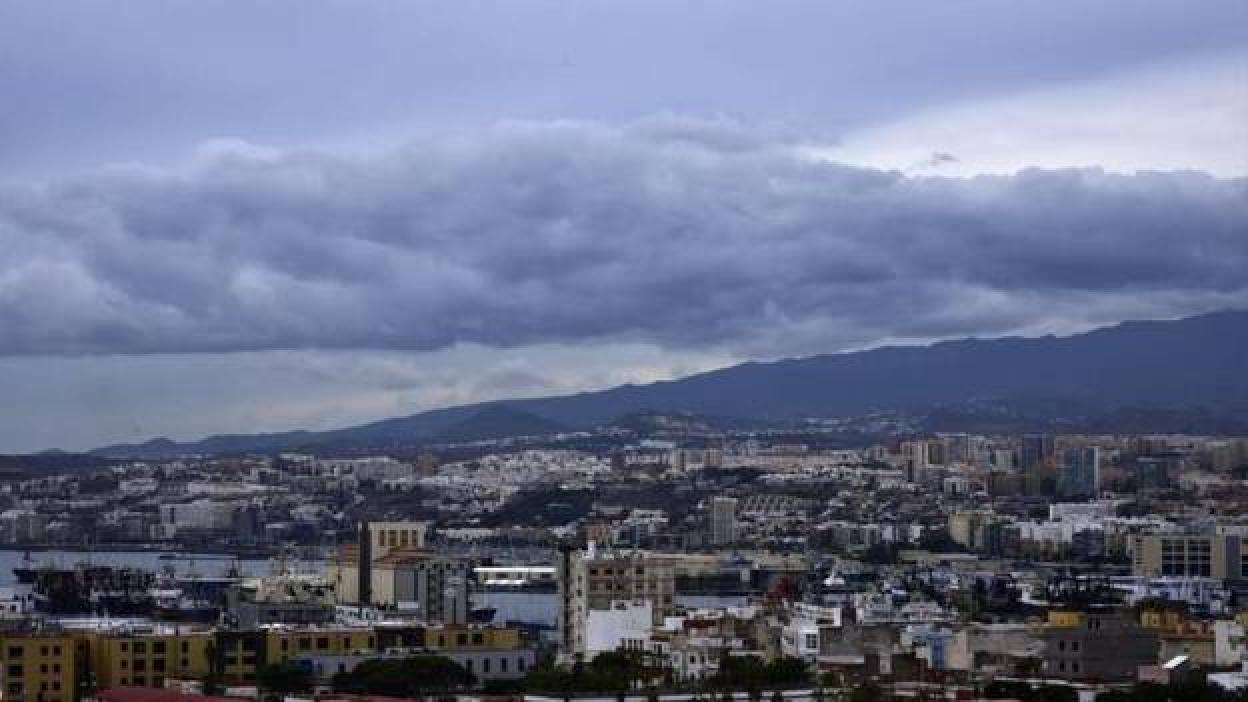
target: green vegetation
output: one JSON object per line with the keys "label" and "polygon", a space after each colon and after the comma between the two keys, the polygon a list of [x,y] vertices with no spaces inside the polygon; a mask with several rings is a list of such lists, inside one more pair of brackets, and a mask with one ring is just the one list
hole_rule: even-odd
{"label": "green vegetation", "polygon": [[720,658],[719,671],[712,681],[713,686],[728,689],[738,689],[755,690],[762,688],[784,688],[808,685],[812,681],[806,662],[798,658],[786,657],[767,663],[753,656],[735,656],[725,655]]}
{"label": "green vegetation", "polygon": [[433,655],[423,655],[402,659],[364,661],[351,671],[334,675],[333,686],[337,692],[411,698],[431,693],[453,692],[471,687],[475,682],[475,677],[463,667],[446,657]]}
{"label": "green vegetation", "polygon": [[997,681],[988,685],[984,691],[984,696],[988,699],[1004,699],[1019,700],[1023,702],[1076,702],[1078,696],[1074,689],[1066,686],[1056,685],[1042,685],[1034,687],[1024,682]]}
{"label": "green vegetation", "polygon": [[525,679],[525,690],[566,696],[579,693],[613,693],[635,689],[657,678],[662,679],[666,677],[666,670],[649,660],[649,656],[643,652],[629,651],[617,651],[599,654],[587,663],[578,663],[569,670],[547,664],[533,668]]}
{"label": "green vegetation", "polygon": [[1248,702],[1248,689],[1230,693],[1201,679],[1197,678],[1169,685],[1161,685],[1150,683],[1140,683],[1127,690],[1103,693],[1097,696],[1096,702]]}
{"label": "green vegetation", "polygon": [[256,684],[261,693],[262,699],[281,699],[292,694],[310,692],[315,685],[315,677],[309,667],[289,662],[283,662],[262,667],[257,671]]}
{"label": "green vegetation", "polygon": [[[547,664],[533,669],[525,679],[525,690],[567,697],[583,693],[614,694],[647,688],[656,685],[671,689],[676,687],[671,672],[661,660],[654,660],[647,652],[617,651],[598,655],[587,663],[578,663],[569,670]],[[762,690],[798,687],[810,684],[811,678],[807,664],[798,658],[782,658],[768,663],[751,656],[725,656],[720,659],[718,674],[696,684],[697,692],[740,690],[749,690],[756,699],[763,700]]]}

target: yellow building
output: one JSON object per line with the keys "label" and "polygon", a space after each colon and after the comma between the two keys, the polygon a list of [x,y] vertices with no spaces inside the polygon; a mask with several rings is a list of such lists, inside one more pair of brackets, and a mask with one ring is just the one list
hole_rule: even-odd
{"label": "yellow building", "polygon": [[279,663],[300,655],[346,654],[360,652],[374,652],[377,647],[377,639],[373,630],[361,628],[326,628],[273,629],[266,632],[265,641],[265,663],[270,664]]}
{"label": "yellow building", "polygon": [[78,697],[76,689],[79,677],[79,650],[73,637],[65,634],[36,634],[7,634],[1,637],[0,653],[3,657],[0,667],[0,699],[8,701],[34,702],[74,702]]}
{"label": "yellow building", "polygon": [[1160,640],[1160,650],[1159,659],[1164,661],[1179,655],[1188,655],[1195,665],[1215,665],[1216,659],[1214,627],[1212,621],[1192,618],[1180,608],[1163,606],[1141,608],[1140,615],[1140,622],[1143,627],[1157,632]]}
{"label": "yellow building", "polygon": [[1083,613],[1078,611],[1070,610],[1050,610],[1048,613],[1048,626],[1055,628],[1068,628],[1077,627],[1081,625],[1083,621]]}
{"label": "yellow building", "polygon": [[[84,631],[52,634],[26,633],[0,635],[0,702],[76,702],[83,692],[119,687],[163,688],[167,680],[202,680],[214,676],[226,684],[254,684],[259,668],[301,657],[371,654],[382,651],[378,630],[356,627],[300,627],[243,631],[156,627],[136,630]],[[425,648],[451,655],[525,648],[519,630],[475,626],[416,627]]]}
{"label": "yellow building", "polygon": [[208,630],[194,631],[171,628],[129,632],[117,631],[94,634],[87,638],[90,648],[91,669],[97,689],[125,686],[162,688],[166,679],[202,679],[210,673],[214,648],[214,635]]}
{"label": "yellow building", "polygon": [[426,629],[426,647],[433,651],[461,651],[477,649],[489,649],[496,650],[517,649],[523,646],[519,630],[510,628],[459,626],[440,626]]}

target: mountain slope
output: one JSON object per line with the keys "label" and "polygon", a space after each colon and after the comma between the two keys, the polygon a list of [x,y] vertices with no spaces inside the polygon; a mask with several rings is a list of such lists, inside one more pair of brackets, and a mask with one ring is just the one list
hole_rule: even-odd
{"label": "mountain slope", "polygon": [[506,404],[490,405],[477,413],[452,425],[429,439],[436,443],[459,443],[522,436],[547,436],[566,431],[567,427],[562,424]]}
{"label": "mountain slope", "polygon": [[491,408],[504,407],[568,427],[590,427],[626,414],[651,410],[770,420],[815,416],[851,415],[878,409],[917,410],[975,400],[998,401],[1043,416],[1108,413],[1122,410],[1198,408],[1224,411],[1248,409],[1248,311],[1225,311],[1174,321],[1129,322],[1069,337],[970,339],[912,347],[896,347],[762,363],[753,362],[674,380],[557,397],[494,402],[442,409],[330,432],[295,432],[250,436],[220,436],[186,444],[158,443],[110,447],[98,453],[116,456],[166,455],[172,451],[209,453],[288,450],[307,447],[375,447],[426,442]]}

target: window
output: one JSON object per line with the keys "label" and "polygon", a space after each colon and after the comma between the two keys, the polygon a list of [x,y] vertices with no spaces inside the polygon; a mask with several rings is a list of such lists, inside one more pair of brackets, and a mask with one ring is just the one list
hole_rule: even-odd
{"label": "window", "polygon": [[132,683],[136,686],[146,686],[146,676],[135,676]]}
{"label": "window", "polygon": [[142,659],[136,659],[133,663],[133,672],[142,672],[146,671],[146,661]]}
{"label": "window", "polygon": [[466,646],[468,642],[468,638],[466,634],[462,633],[457,635],[457,646]]}
{"label": "window", "polygon": [[8,658],[19,658],[23,656],[24,652],[22,647],[18,646],[13,646],[8,648]]}
{"label": "window", "polygon": [[136,641],[133,646],[133,652],[136,654],[145,654],[147,649],[146,642]]}
{"label": "window", "polygon": [[23,665],[19,664],[10,664],[7,668],[7,673],[8,677],[22,677],[24,673]]}
{"label": "window", "polygon": [[1075,673],[1080,672],[1080,664],[1076,661],[1072,661],[1071,666],[1071,671]]}
{"label": "window", "polygon": [[40,647],[40,655],[43,657],[48,657],[50,649],[45,645]]}
{"label": "window", "polygon": [[57,645],[53,647],[53,655],[58,656],[62,655],[62,650],[61,646]]}
{"label": "window", "polygon": [[478,632],[472,635],[472,643],[475,645],[482,645],[484,641],[483,634]]}
{"label": "window", "polygon": [[508,659],[504,657],[499,659],[499,665],[500,671],[504,673],[508,672]]}
{"label": "window", "polygon": [[318,637],[316,641],[316,650],[327,650],[329,647],[329,637]]}
{"label": "window", "polygon": [[153,642],[152,649],[153,654],[164,654],[166,651],[166,643],[162,641],[156,641],[158,642]]}
{"label": "window", "polygon": [[526,669],[526,661],[522,656],[517,659],[517,670],[523,673]]}
{"label": "window", "polygon": [[487,657],[482,660],[482,670],[483,674],[488,674],[490,671],[490,659]]}
{"label": "window", "polygon": [[126,653],[129,649],[129,643],[124,641],[119,643],[119,650]]}
{"label": "window", "polygon": [[180,649],[182,653],[189,653],[189,642],[183,641],[180,645]]}
{"label": "window", "polygon": [[166,668],[165,661],[162,657],[162,659],[156,659],[152,661],[152,668],[154,672],[164,672]]}

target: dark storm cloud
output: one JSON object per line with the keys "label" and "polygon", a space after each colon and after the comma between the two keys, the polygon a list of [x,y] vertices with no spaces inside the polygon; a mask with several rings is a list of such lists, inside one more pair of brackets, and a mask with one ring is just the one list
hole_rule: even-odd
{"label": "dark storm cloud", "polygon": [[199,352],[293,348],[441,349],[460,342],[506,347],[548,342],[640,340],[675,348],[769,346],[781,350],[789,334],[838,346],[871,339],[993,332],[1100,305],[1167,314],[1248,299],[1248,215],[1245,180],[1222,180],[1191,172],[1114,175],[1095,170],[1026,171],[1012,177],[920,178],[812,160],[793,138],[734,124],[658,119],[623,127],[571,123],[509,126],[430,137],[388,157],[364,160],[227,145],[206,149],[193,164],[181,170],[113,170],[50,185],[0,189],[0,351],[6,354]]}

